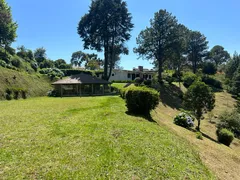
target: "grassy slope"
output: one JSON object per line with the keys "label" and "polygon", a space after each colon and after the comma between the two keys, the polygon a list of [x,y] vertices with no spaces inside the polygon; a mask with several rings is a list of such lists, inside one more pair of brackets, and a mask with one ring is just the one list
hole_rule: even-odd
{"label": "grassy slope", "polygon": [[188,142],[171,133],[163,127],[139,117],[130,116],[125,113],[126,109],[124,101],[118,97],[110,96],[107,97],[65,98],[33,98],[25,100],[0,102],[0,107],[1,111],[0,116],[0,143],[1,147],[0,152],[0,170],[1,178],[6,179],[20,179],[24,178],[41,179],[69,179],[73,178],[78,179],[210,179],[214,178],[204,165],[201,162],[198,155],[192,148]]}
{"label": "grassy slope", "polygon": [[[31,75],[24,72],[20,72],[0,67],[0,99],[4,99],[4,95],[7,87],[12,87],[23,88],[28,90],[28,95],[32,97],[37,96],[41,96],[46,95],[47,91],[52,88],[48,79],[48,78],[42,75]],[[13,78],[15,75],[16,79]]]}
{"label": "grassy slope", "polygon": [[[203,140],[198,140],[194,132],[185,129],[180,127],[173,124],[173,118],[179,113],[179,109],[173,108],[178,106],[180,104],[172,105],[178,101],[168,102],[169,100],[174,98],[172,97],[167,98],[168,94],[165,94],[161,96],[165,98],[164,103],[165,104],[161,103],[157,109],[153,112],[153,116],[156,121],[162,126],[166,127],[181,137],[187,139],[199,152],[201,158],[206,165],[214,172],[215,172],[219,179],[239,179],[240,159],[240,140],[235,139],[230,148],[218,143],[217,141],[215,124],[218,120],[215,118],[211,124],[207,119],[202,121],[201,130],[204,135],[205,136]],[[216,117],[223,111],[228,110],[233,110],[235,102],[231,97],[231,95],[225,92],[220,93],[216,93],[216,106],[213,112]],[[208,117],[206,114],[206,118]],[[186,89],[182,90],[185,91]]]}

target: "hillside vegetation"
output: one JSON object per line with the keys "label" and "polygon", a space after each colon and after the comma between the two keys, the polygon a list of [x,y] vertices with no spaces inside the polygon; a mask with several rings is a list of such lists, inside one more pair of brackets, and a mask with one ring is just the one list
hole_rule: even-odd
{"label": "hillside vegetation", "polygon": [[214,179],[214,177],[206,167],[202,163],[197,153],[190,144],[156,123],[150,122],[141,117],[127,115],[124,100],[116,96],[106,97],[62,98],[50,98],[46,97],[15,101],[7,101],[0,103],[1,114],[0,115],[0,121],[1,125],[0,130],[1,137],[0,142],[1,146],[0,153],[0,166],[2,179],[160,179]]}
{"label": "hillside vegetation", "polygon": [[25,72],[23,72],[12,70],[6,68],[0,67],[0,100],[6,99],[5,98],[5,93],[7,88],[17,88],[26,89],[27,91],[27,95],[28,97],[45,96],[50,89],[52,89],[50,80],[47,76],[38,74],[29,74]]}
{"label": "hillside vegetation", "polygon": [[[230,147],[230,148],[222,144],[217,141],[216,130],[216,124],[219,120],[218,121],[218,116],[225,111],[230,111],[234,109],[234,105],[236,104],[236,100],[232,98],[230,94],[226,92],[219,92],[215,93],[216,97],[216,105],[213,111],[213,117],[210,123],[210,120],[207,114],[205,114],[205,118],[202,122],[201,132],[203,135],[203,140],[196,139],[196,133],[194,129],[188,130],[179,126],[173,124],[173,120],[175,116],[181,112],[181,101],[178,96],[177,92],[179,91],[178,87],[174,85],[175,86],[169,86],[169,88],[161,89],[161,102],[158,107],[152,114],[153,118],[159,125],[167,128],[175,134],[191,143],[192,147],[195,147],[199,153],[202,161],[216,174],[219,179],[239,179],[240,159],[240,140],[236,138],[234,140]],[[186,91],[185,87],[181,84],[181,88],[184,92]]]}

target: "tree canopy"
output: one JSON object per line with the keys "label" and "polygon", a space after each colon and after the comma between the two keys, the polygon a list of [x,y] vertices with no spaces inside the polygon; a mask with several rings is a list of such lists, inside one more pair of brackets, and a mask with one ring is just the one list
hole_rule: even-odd
{"label": "tree canopy", "polygon": [[162,81],[163,64],[168,58],[175,42],[176,42],[176,37],[177,21],[175,17],[170,13],[165,10],[161,10],[157,12],[156,12],[153,19],[150,20],[150,27],[148,27],[144,30],[141,31],[137,38],[137,43],[138,47],[136,47],[133,51],[139,55],[139,57],[145,58],[151,61],[153,61],[153,63],[157,65],[158,69],[158,80],[160,84]]}
{"label": "tree canopy", "polygon": [[39,64],[45,60],[46,60],[47,56],[46,53],[46,48],[45,50],[42,46],[41,48],[37,48],[34,52],[34,55],[35,59]]}
{"label": "tree canopy", "polygon": [[187,51],[188,55],[188,59],[192,64],[192,68],[194,73],[198,72],[197,71],[198,66],[203,60],[207,55],[208,43],[205,36],[199,32],[197,31],[192,31],[189,33],[188,42],[188,46]]}
{"label": "tree canopy", "polygon": [[198,121],[198,124],[197,129],[200,130],[200,122],[204,112],[213,110],[213,109],[215,105],[215,96],[210,87],[205,84],[204,82],[196,81],[188,88],[188,90],[184,96],[184,105],[188,108],[193,112],[195,116]]}
{"label": "tree canopy", "polygon": [[[112,61],[115,52],[114,50],[115,46],[119,50],[126,49],[126,45],[125,42],[129,40],[131,36],[130,33],[133,27],[131,14],[128,11],[126,2],[121,0],[93,0],[90,6],[89,12],[82,17],[79,23],[78,28],[78,33],[83,40],[84,44],[84,49],[93,49],[99,51],[104,51],[104,79],[108,80],[108,67],[112,68],[110,61]],[[126,51],[117,51],[120,53],[126,53]]]}
{"label": "tree canopy", "polygon": [[222,64],[226,62],[230,59],[230,56],[228,52],[223,49],[225,48],[219,45],[217,45],[213,47],[209,53],[209,59],[213,62],[215,63],[216,67],[217,67]]}
{"label": "tree canopy", "polygon": [[17,28],[18,27],[16,22],[14,22],[12,18],[11,9],[5,1],[6,0],[0,0],[0,46],[5,47],[10,46],[11,43],[14,42],[17,36],[16,32]]}

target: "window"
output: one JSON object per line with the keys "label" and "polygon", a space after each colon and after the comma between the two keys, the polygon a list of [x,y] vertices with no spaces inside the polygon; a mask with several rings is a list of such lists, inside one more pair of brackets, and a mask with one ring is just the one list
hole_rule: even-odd
{"label": "window", "polygon": [[114,73],[111,75],[114,76]]}
{"label": "window", "polygon": [[129,72],[127,76],[129,78],[131,78],[131,74]]}
{"label": "window", "polygon": [[149,75],[149,79],[153,78],[151,77],[153,76]]}

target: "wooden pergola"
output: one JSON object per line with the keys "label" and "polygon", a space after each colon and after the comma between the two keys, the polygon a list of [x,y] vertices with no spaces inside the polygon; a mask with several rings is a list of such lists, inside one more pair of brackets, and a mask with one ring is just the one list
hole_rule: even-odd
{"label": "wooden pergola", "polygon": [[81,73],[83,74],[74,75],[70,77],[63,79],[53,83],[51,84],[53,85],[55,90],[59,93],[61,97],[72,96],[87,96],[102,95],[109,94],[111,91],[111,83],[105,80],[97,78],[87,74],[85,74]]}

